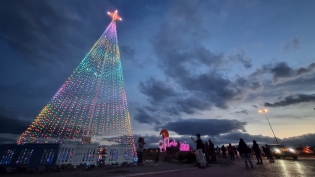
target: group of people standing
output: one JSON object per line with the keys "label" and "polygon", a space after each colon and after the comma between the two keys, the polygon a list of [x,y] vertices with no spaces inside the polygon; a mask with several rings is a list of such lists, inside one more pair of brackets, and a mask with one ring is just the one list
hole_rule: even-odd
{"label": "group of people standing", "polygon": [[[215,150],[219,156],[220,158],[220,151],[222,151],[222,155],[226,158],[226,151],[228,151],[228,153],[231,159],[231,161],[235,161],[235,155],[238,159],[237,152],[238,151],[240,155],[243,159],[247,168],[252,167],[250,168],[254,168],[251,158],[252,150],[255,152],[255,155],[257,159],[257,163],[255,164],[263,164],[260,147],[259,146],[255,140],[253,140],[253,145],[251,149],[244,141],[243,139],[240,139],[239,143],[238,148],[237,148],[229,143],[227,150],[224,146],[224,144],[220,149],[219,147],[215,148],[213,143],[210,139],[209,141],[209,145],[206,141],[204,144],[200,137],[200,134],[196,134],[197,138],[196,142],[191,136],[192,141],[197,144],[196,145],[196,157],[197,161],[200,165],[200,168],[206,168],[207,164],[210,162],[216,163],[216,155]],[[274,162],[270,148],[266,145],[262,147],[265,154],[270,161],[270,162]]]}
{"label": "group of people standing", "polygon": [[216,148],[216,152],[220,158],[221,156],[221,151],[222,153],[223,158],[227,158],[227,152],[231,159],[231,161],[235,161],[235,155],[238,159],[237,151],[236,147],[231,145],[231,143],[228,144],[230,145],[226,148],[223,144],[221,148],[218,145]]}
{"label": "group of people standing", "polygon": [[[251,154],[252,151],[251,151],[250,147],[247,146],[243,139],[240,139],[240,141],[238,149],[245,162],[246,167],[248,167],[247,161],[249,161],[252,169],[253,167],[253,165],[250,159],[249,154]],[[259,146],[255,140],[253,140],[253,146],[252,148],[255,154],[257,161],[256,165],[257,164],[263,164],[262,158],[261,155],[261,150]],[[263,150],[266,156],[269,160],[269,162],[275,162],[272,156],[272,153],[268,145],[264,145],[266,146],[263,146]]]}
{"label": "group of people standing", "polygon": [[[203,143],[203,142],[200,137],[200,134],[196,134],[197,140],[194,140],[192,136],[191,139],[195,144],[196,142],[196,158],[200,168],[206,168],[206,167],[209,163],[213,163],[216,164],[217,162],[216,157],[216,153],[219,154],[219,158],[220,156],[220,151],[222,151],[223,157],[226,157],[226,149],[224,146],[224,144],[220,149],[217,145],[217,148],[214,147],[214,144],[209,138],[208,142]],[[231,158],[231,160],[235,161],[234,153],[236,150],[237,149],[230,144],[229,143],[228,150],[229,154]]]}
{"label": "group of people standing", "polygon": [[[212,163],[216,164],[217,163],[216,156],[216,152],[220,158],[220,151],[221,151],[224,158],[227,158],[226,153],[226,151],[228,151],[229,157],[230,155],[231,161],[235,161],[235,155],[238,159],[237,150],[245,162],[246,168],[249,168],[249,164],[251,168],[253,168],[253,164],[250,157],[252,153],[252,150],[255,152],[255,155],[257,159],[257,163],[255,164],[263,164],[260,147],[259,146],[255,140],[253,140],[253,143],[252,149],[247,145],[244,141],[245,140],[241,139],[237,148],[229,143],[227,150],[223,145],[220,149],[218,146],[215,149],[214,144],[209,138],[208,142],[203,142],[200,137],[200,134],[196,134],[197,140],[195,140],[191,136],[192,141],[197,144],[196,145],[196,157],[197,161],[200,165],[200,168],[206,168],[207,164]],[[138,142],[138,165],[142,165],[142,156],[145,143],[143,137],[139,137]],[[264,147],[263,145],[263,150],[270,162],[274,162],[270,148],[266,144]],[[156,165],[158,162],[158,155],[154,158]]]}

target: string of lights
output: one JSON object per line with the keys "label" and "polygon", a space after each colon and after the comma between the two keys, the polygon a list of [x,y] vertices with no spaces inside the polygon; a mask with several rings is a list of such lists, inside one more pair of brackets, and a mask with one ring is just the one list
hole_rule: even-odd
{"label": "string of lights", "polygon": [[18,144],[29,143],[49,143],[53,142],[58,143],[80,143],[82,137],[88,136],[92,137],[92,142],[96,142],[102,145],[107,145],[122,144],[134,146],[134,138],[133,138],[125,90],[117,36],[116,25],[116,20],[122,20],[116,13],[110,13],[113,19],[102,35],[87,54],[75,70],[43,109],[31,124],[22,134],[17,141]]}

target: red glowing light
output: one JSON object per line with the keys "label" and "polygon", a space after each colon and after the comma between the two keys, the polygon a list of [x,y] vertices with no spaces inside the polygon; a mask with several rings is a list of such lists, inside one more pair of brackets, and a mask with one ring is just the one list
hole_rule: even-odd
{"label": "red glowing light", "polygon": [[110,12],[107,12],[109,16],[113,17],[112,18],[112,21],[121,20],[123,19],[119,16],[118,17],[118,13],[117,9],[114,13]]}

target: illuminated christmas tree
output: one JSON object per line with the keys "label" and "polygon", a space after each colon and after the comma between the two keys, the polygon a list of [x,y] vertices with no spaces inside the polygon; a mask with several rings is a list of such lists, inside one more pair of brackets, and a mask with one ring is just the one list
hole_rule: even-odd
{"label": "illuminated christmas tree", "polygon": [[20,137],[17,142],[18,144],[25,143],[45,143],[56,142],[60,143],[71,142],[81,142],[81,138],[86,137],[91,137],[93,142],[97,142],[103,145],[112,145],[121,144],[134,146],[134,140],[131,127],[129,111],[128,110],[121,63],[116,28],[116,20],[121,20],[116,11],[113,13],[107,13],[112,17],[112,21],[102,35],[72,74],[61,87],[28,128]]}

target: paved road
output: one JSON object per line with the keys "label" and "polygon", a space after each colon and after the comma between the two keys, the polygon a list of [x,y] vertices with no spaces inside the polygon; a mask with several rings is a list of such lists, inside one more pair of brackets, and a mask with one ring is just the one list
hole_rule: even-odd
{"label": "paved road", "polygon": [[264,160],[264,165],[254,165],[254,169],[246,169],[243,160],[239,159],[235,162],[227,162],[226,165],[212,165],[211,167],[204,169],[190,168],[185,170],[181,170],[172,172],[157,173],[151,174],[133,175],[131,176],[146,177],[162,177],[160,176],[167,177],[207,177],[226,176],[259,177],[291,177],[295,176],[302,177],[315,177],[315,158],[300,158],[299,160],[283,159],[276,159],[276,163],[270,163],[266,160]]}
{"label": "paved road", "polygon": [[[288,159],[276,159],[276,163],[269,163],[264,159],[264,165],[254,165],[254,169],[245,169],[245,165],[243,160],[239,158],[235,163],[226,158],[218,158],[219,165],[213,165],[205,169],[199,169],[192,164],[178,164],[162,162],[157,166],[150,164],[146,164],[142,166],[116,167],[112,168],[97,169],[90,171],[74,170],[70,170],[54,173],[30,173],[8,174],[0,174],[1,177],[43,177],[41,176],[50,177],[109,177],[113,176],[118,177],[132,176],[139,177],[210,177],[218,177],[222,176],[227,177],[233,176],[246,177],[293,177],[315,177],[315,157],[311,158],[299,157],[299,160]],[[256,162],[254,158],[252,159]]]}

